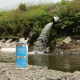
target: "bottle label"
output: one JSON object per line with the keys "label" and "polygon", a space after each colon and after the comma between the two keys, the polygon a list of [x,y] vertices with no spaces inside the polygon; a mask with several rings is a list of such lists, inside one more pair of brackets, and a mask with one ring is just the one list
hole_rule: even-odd
{"label": "bottle label", "polygon": [[27,61],[27,48],[25,47],[17,47],[17,67],[26,67]]}

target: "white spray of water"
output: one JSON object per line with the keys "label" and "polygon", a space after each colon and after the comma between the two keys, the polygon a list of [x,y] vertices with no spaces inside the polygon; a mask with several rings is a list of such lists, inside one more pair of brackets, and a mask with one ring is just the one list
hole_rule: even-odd
{"label": "white spray of water", "polygon": [[37,40],[34,45],[34,49],[35,51],[44,52],[45,48],[46,50],[47,45],[45,44],[47,44],[50,31],[51,28],[53,23],[51,23],[53,22],[49,23],[45,26]]}

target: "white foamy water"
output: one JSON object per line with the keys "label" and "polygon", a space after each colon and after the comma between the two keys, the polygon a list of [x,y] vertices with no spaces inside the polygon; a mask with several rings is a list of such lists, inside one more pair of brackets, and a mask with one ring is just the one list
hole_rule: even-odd
{"label": "white foamy water", "polygon": [[[16,53],[16,48],[0,48],[0,54],[2,51],[2,53],[6,52],[7,53],[14,53],[12,52]],[[28,55],[37,54],[43,54],[43,52],[37,51],[31,51],[33,52],[28,52]]]}
{"label": "white foamy water", "polygon": [[33,50],[35,51],[29,52],[28,53],[29,55],[38,54],[45,54],[43,52],[37,51]]}
{"label": "white foamy water", "polygon": [[34,45],[34,50],[44,52],[44,50],[45,50],[47,46],[45,45],[47,44],[50,31],[50,30],[52,26],[53,22],[49,23],[45,26],[37,40]]}

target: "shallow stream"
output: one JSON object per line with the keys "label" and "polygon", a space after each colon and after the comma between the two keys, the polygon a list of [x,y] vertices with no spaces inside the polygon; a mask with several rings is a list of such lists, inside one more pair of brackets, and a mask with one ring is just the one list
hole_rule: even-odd
{"label": "shallow stream", "polygon": [[[47,67],[50,69],[59,70],[60,71],[69,72],[80,71],[80,56],[78,55],[58,55],[44,54],[34,54],[32,55],[28,55],[28,64],[33,65],[35,65]],[[12,62],[10,63],[16,63],[16,53],[4,52],[0,52],[0,62],[4,62],[8,63]]]}

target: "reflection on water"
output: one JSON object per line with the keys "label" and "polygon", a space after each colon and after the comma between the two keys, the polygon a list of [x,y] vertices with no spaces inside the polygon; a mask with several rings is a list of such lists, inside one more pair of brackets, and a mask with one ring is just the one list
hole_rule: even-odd
{"label": "reflection on water", "polygon": [[[80,71],[80,61],[79,63],[80,59],[80,56],[76,55],[56,55],[42,54],[36,54],[32,55],[29,55],[28,58],[28,63],[31,65],[35,65],[48,67],[49,69],[53,69],[61,71],[70,71],[68,72]],[[9,53],[3,52],[5,53],[0,53],[0,62],[8,62],[6,63],[10,62],[14,62],[15,64],[16,60],[16,53]]]}
{"label": "reflection on water", "polygon": [[30,55],[29,57],[30,61],[29,59],[29,64],[35,65],[46,66],[50,69],[53,69],[62,71],[66,71],[73,72],[78,70],[79,72],[80,70],[80,61],[79,63],[80,59],[80,56],[76,55],[48,55],[42,54],[44,55]]}

